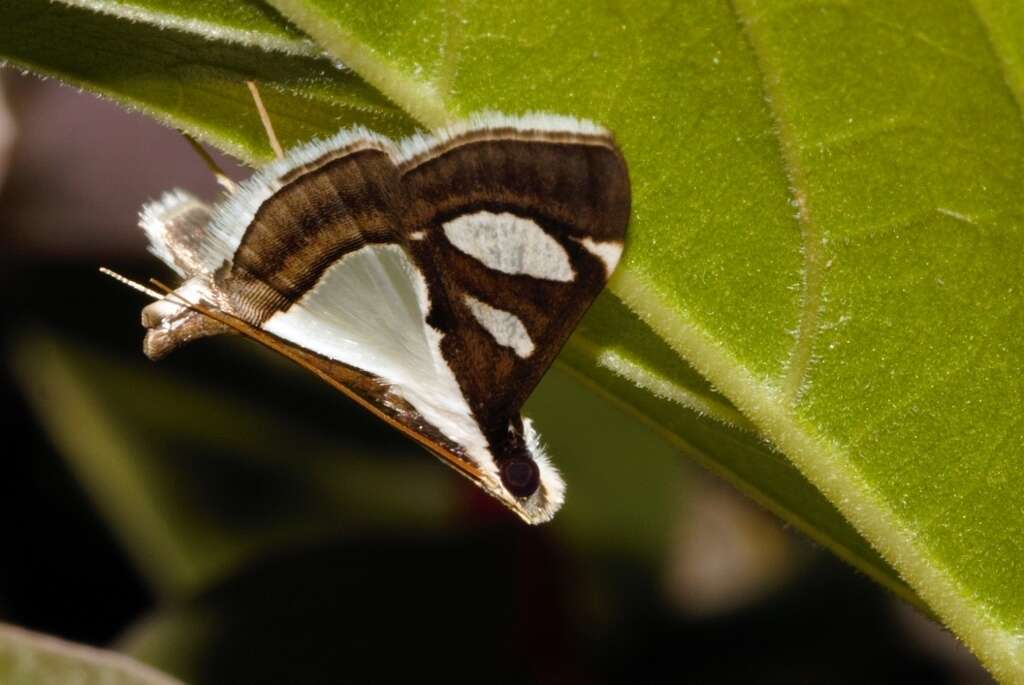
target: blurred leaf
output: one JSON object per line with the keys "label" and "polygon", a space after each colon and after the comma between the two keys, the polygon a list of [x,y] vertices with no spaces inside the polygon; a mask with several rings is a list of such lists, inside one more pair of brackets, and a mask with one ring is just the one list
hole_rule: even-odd
{"label": "blurred leaf", "polygon": [[531,417],[567,483],[566,502],[551,525],[563,540],[575,549],[585,549],[592,553],[613,553],[658,564],[663,560],[673,526],[681,512],[690,481],[687,465],[680,462],[676,446],[638,421],[617,402],[581,383],[563,367],[557,366],[550,370],[527,403],[525,413]]}
{"label": "blurred leaf", "polygon": [[288,683],[410,682],[441,672],[449,682],[528,683],[625,683],[663,680],[667,671],[685,669],[688,681],[721,683],[791,683],[938,682],[941,675],[906,650],[906,635],[894,629],[889,598],[826,556],[795,585],[761,605],[711,621],[690,619],[667,609],[651,567],[611,555],[578,555],[550,538],[550,527],[528,528],[511,518],[479,530],[434,535],[353,537],[279,556],[248,568],[187,603],[161,609],[129,630],[119,645],[127,651],[197,685],[243,682],[249,685]]}
{"label": "blurred leaf", "polygon": [[[362,444],[357,436],[346,440],[279,411],[270,413],[265,406],[170,377],[149,366],[125,364],[40,334],[22,341],[15,354],[15,372],[49,433],[144,573],[164,593],[183,594],[198,590],[244,562],[266,554],[268,550],[371,526],[420,528],[438,525],[451,509],[451,478],[426,459],[400,459],[405,444],[379,442],[375,448]],[[348,409],[339,398],[335,420],[343,423]]]}
{"label": "blurred leaf", "polygon": [[[1008,0],[833,4],[700,0],[680,9],[671,1],[580,9],[555,0],[538,3],[351,3],[338,0],[276,0],[281,12],[400,107],[429,126],[481,109],[550,110],[590,116],[613,129],[631,163],[635,205],[626,259],[610,289],[659,336],[639,336],[615,352],[612,368],[645,389],[739,426],[748,421],[769,438],[1001,678],[1024,680],[1019,636],[1024,633],[1024,506],[1021,413],[1024,403],[1021,300],[1024,157],[1024,9]],[[899,584],[806,487],[787,490],[788,477],[735,427],[738,447],[704,452],[745,485],[898,590]],[[0,21],[0,52],[98,90],[107,82],[78,72],[64,45],[109,45],[88,34],[25,33]],[[198,107],[191,125],[236,150],[263,151],[259,130],[239,88],[231,107]],[[744,419],[689,371],[663,362],[665,346],[691,364],[743,412]],[[122,98],[135,105],[146,81],[124,73],[124,55],[108,68],[120,76]],[[592,358],[600,362],[603,339],[594,339]],[[184,121],[181,111],[160,111],[165,118]],[[282,63],[295,59],[278,55],[258,61]],[[590,365],[583,372],[608,384]],[[20,17],[5,7],[0,20]]]}
{"label": "blurred leaf", "polygon": [[[165,594],[192,594],[268,551],[365,529],[438,529],[449,521],[467,491],[503,519],[508,517],[496,504],[440,467],[434,459],[314,379],[241,341],[221,341],[156,365],[128,363],[48,334],[23,337],[13,356],[16,375],[48,432],[145,575]],[[571,484],[567,503],[553,529],[572,546],[657,561],[663,554],[685,479],[673,446],[557,370],[546,378],[528,406]],[[277,389],[272,396],[239,398],[244,389],[227,391],[230,378],[219,378],[222,387],[206,385],[172,371],[203,363],[203,357],[240,345],[248,354],[230,354],[235,375],[254,377],[257,390]],[[621,455],[641,452],[649,465],[640,471]],[[563,406],[576,406],[580,412],[566,416]],[[300,415],[288,411],[288,407],[303,407]]]}
{"label": "blurred leaf", "polygon": [[72,683],[80,685],[180,685],[178,681],[121,654],[75,644],[0,623],[0,681],[6,685],[65,685]]}
{"label": "blurred leaf", "polygon": [[[255,683],[399,682],[442,670],[452,682],[462,682],[486,672],[489,682],[532,682],[525,675],[555,668],[571,637],[564,606],[580,588],[571,586],[572,566],[539,536],[509,518],[503,526],[493,526],[468,535],[388,536],[343,539],[270,559],[216,586],[193,601],[158,613],[132,629],[121,643],[132,654],[195,683]],[[520,659],[507,659],[510,654],[527,655]]]}

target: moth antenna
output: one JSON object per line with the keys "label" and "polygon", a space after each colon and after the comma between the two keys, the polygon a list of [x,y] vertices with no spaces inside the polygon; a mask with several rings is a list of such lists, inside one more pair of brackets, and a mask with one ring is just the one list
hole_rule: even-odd
{"label": "moth antenna", "polygon": [[[147,280],[165,293],[162,297],[170,299],[181,305],[198,312],[212,319],[223,322],[221,317],[214,315],[209,309],[197,302],[192,302],[156,278],[152,277]],[[237,329],[236,325],[232,327]]]}
{"label": "moth antenna", "polygon": [[232,193],[238,188],[234,181],[230,179],[209,153],[197,140],[187,133],[182,132],[183,136],[197,154],[212,173],[218,184],[222,186],[227,192]]}
{"label": "moth antenna", "polygon": [[268,138],[269,143],[274,152],[276,157],[280,159],[284,157],[284,152],[275,134],[269,114],[264,105],[255,81],[247,80],[246,82],[251,94]]}
{"label": "moth antenna", "polygon": [[149,281],[165,293],[164,297],[176,302],[181,305],[198,312],[212,319],[220,321],[220,318],[211,314],[209,310],[197,302],[192,302],[162,282],[155,278],[150,278]]}
{"label": "moth antenna", "polygon": [[170,294],[174,292],[174,290],[159,280],[153,277],[148,279],[150,283],[154,285],[161,290],[166,294]]}
{"label": "moth antenna", "polygon": [[137,291],[147,295],[156,300],[163,299],[164,295],[142,284],[132,280],[105,267],[100,267],[99,271],[104,274],[125,285]]}

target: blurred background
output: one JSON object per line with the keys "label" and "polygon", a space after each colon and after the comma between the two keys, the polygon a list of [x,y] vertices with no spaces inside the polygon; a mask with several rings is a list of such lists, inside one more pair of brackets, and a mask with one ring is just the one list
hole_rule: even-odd
{"label": "blurred background", "polygon": [[[568,503],[552,525],[529,529],[438,462],[306,373],[242,340],[206,340],[155,364],[144,359],[139,314],[145,298],[96,272],[104,264],[139,280],[171,277],[146,248],[135,221],[140,204],[177,185],[212,200],[218,192],[209,172],[178,133],[94,97],[7,70],[0,72],[0,220],[3,470],[0,480],[0,620],[82,642],[125,650],[191,683],[386,682],[410,677],[519,683],[615,683],[660,678],[699,682],[990,682],[971,655],[940,628],[695,465],[659,436],[555,366],[527,406],[569,484]],[[248,172],[220,157],[237,179]]]}

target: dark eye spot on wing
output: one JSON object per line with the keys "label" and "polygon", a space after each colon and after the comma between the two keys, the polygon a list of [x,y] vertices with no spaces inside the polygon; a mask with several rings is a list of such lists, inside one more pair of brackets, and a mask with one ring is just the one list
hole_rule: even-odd
{"label": "dark eye spot on wing", "polygon": [[539,486],[539,469],[531,459],[513,458],[502,464],[500,471],[502,481],[506,489],[514,496],[518,498],[526,498],[533,494]]}

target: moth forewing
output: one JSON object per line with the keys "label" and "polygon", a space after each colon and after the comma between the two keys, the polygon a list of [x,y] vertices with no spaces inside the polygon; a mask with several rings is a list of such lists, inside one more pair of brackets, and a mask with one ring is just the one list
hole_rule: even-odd
{"label": "moth forewing", "polygon": [[359,128],[299,147],[263,169],[213,208],[178,190],[143,208],[142,221],[153,252],[185,279],[182,286],[145,310],[146,352],[156,358],[197,337],[227,332],[244,334],[297,362],[420,444],[533,524],[549,520],[563,503],[564,483],[548,458],[531,423],[520,416],[521,407],[611,273],[621,254],[630,207],[627,165],[608,132],[587,121],[541,114],[514,117],[487,113],[432,134],[395,142]]}

